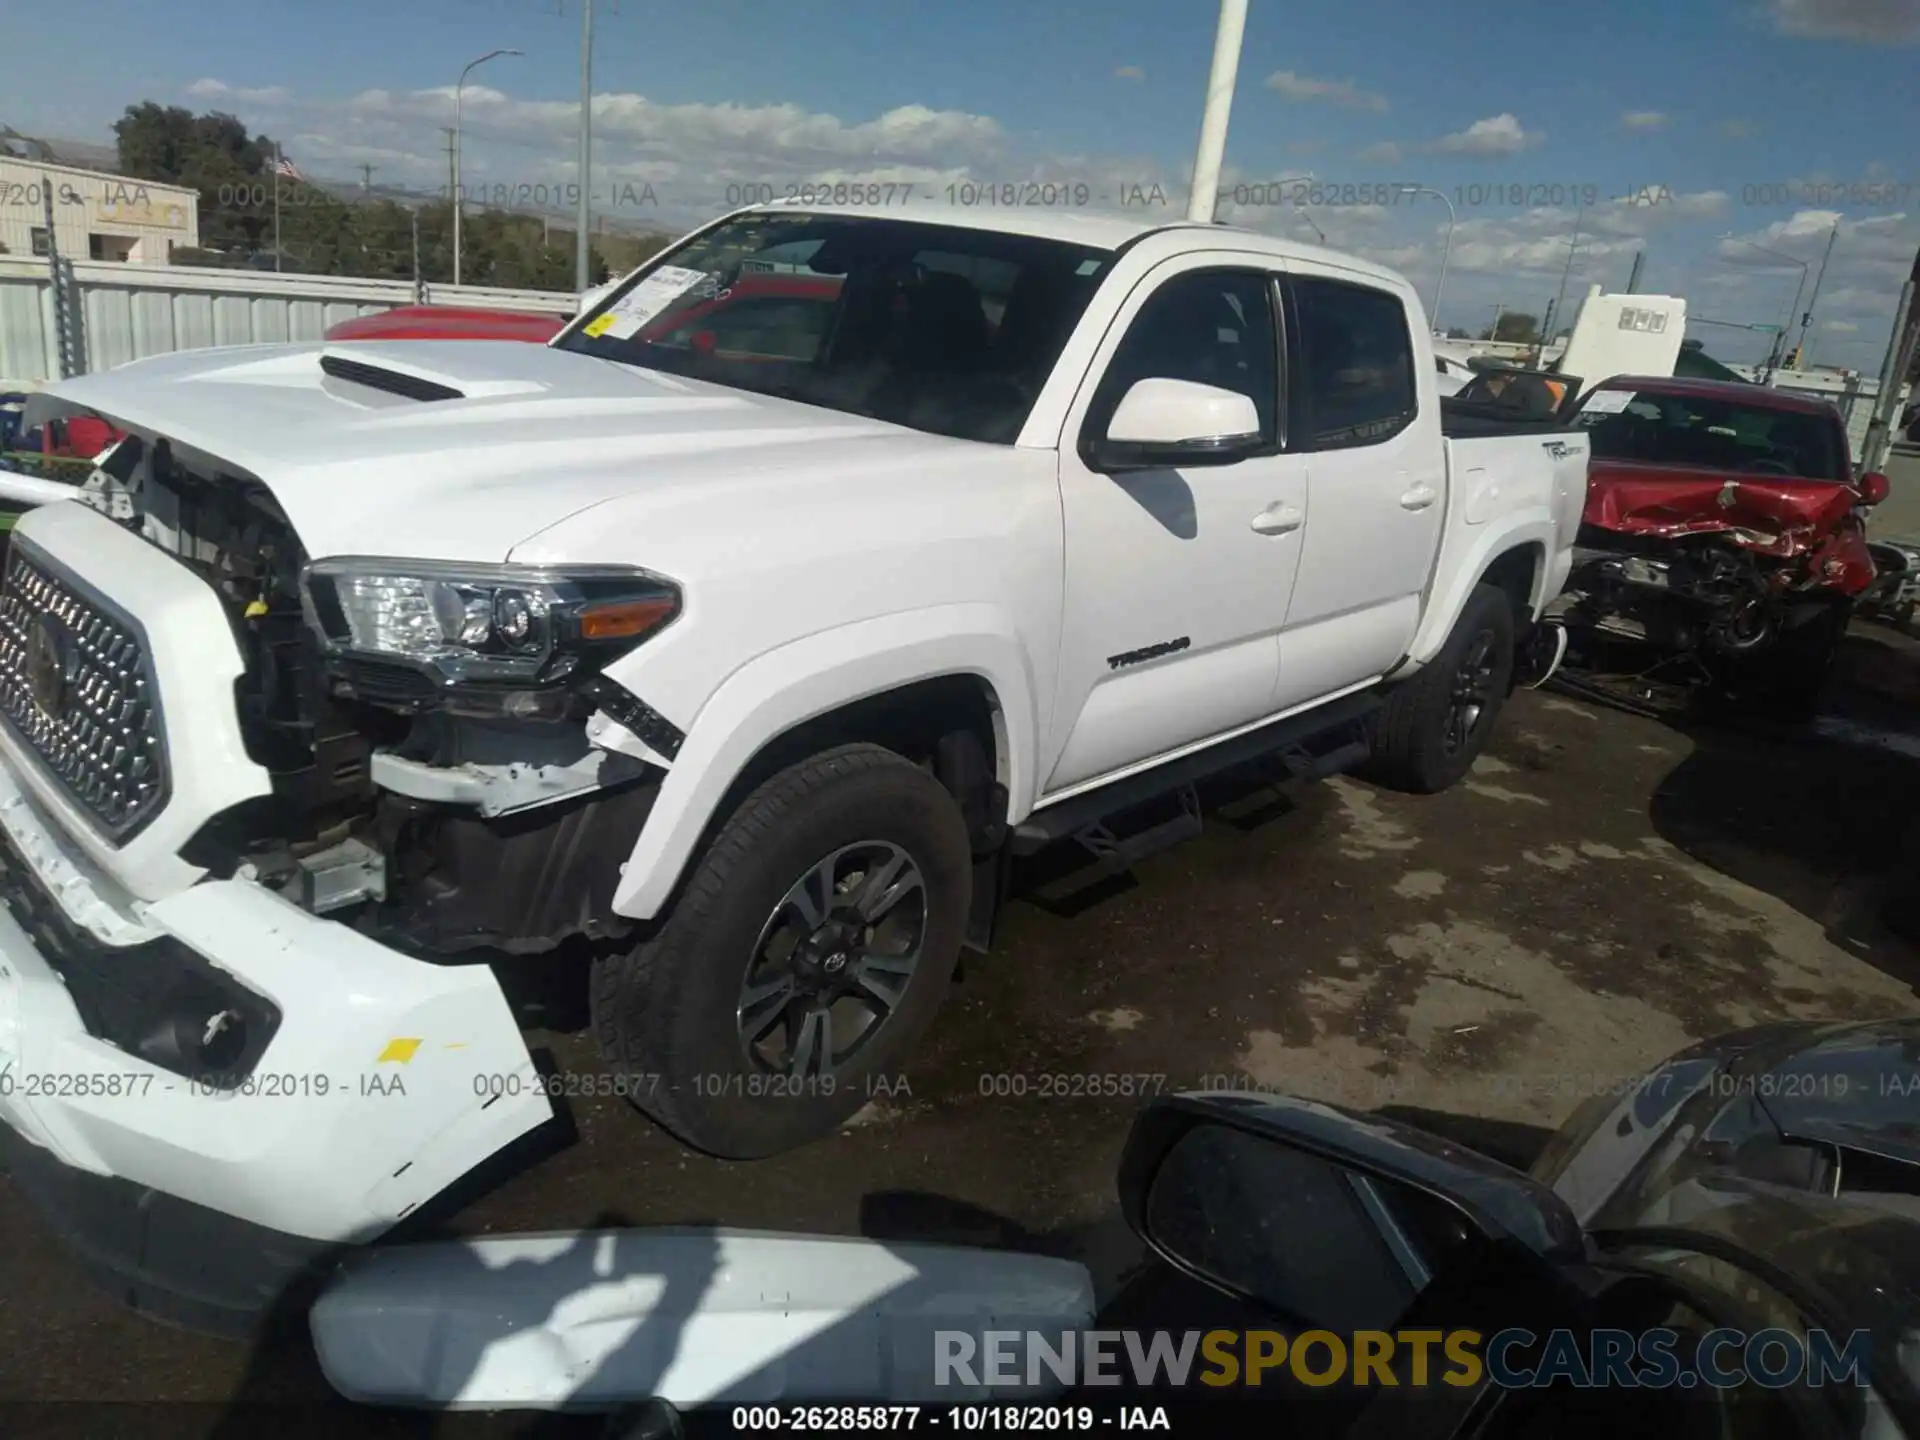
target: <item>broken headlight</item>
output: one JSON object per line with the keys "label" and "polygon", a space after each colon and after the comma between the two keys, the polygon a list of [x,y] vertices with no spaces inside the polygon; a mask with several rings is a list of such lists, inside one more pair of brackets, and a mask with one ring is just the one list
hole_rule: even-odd
{"label": "broken headlight", "polygon": [[680,611],[680,592],[672,582],[637,568],[612,566],[546,567],[345,557],[314,562],[304,572],[309,619],[331,657],[400,664],[422,672],[442,686],[471,684],[545,688],[588,673],[665,627]]}

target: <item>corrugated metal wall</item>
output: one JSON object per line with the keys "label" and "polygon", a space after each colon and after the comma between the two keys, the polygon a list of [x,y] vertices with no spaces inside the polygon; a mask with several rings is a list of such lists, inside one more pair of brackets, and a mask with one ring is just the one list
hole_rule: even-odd
{"label": "corrugated metal wall", "polygon": [[[320,340],[328,327],[351,318],[414,302],[411,283],[198,268],[77,262],[72,266],[84,328],[85,368],[93,372],[157,354],[209,346]],[[0,389],[32,388],[58,376],[52,289],[45,260],[0,256]],[[576,297],[571,293],[442,286],[432,289],[433,303],[564,314],[573,311]]]}

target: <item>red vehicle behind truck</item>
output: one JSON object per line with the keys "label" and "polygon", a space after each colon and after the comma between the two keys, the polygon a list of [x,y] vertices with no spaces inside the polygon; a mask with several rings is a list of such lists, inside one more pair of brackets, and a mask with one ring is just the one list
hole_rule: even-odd
{"label": "red vehicle behind truck", "polygon": [[1558,607],[1576,655],[1591,655],[1613,638],[1644,642],[1688,661],[1694,674],[1724,692],[1789,711],[1809,710],[1825,687],[1857,598],[1872,585],[1876,572],[1866,541],[1865,512],[1888,493],[1885,476],[1853,478],[1848,435],[1838,411],[1825,402],[1758,385],[1664,377],[1629,377],[1609,379],[1580,400],[1573,423],[1589,431],[1592,447],[1589,491],[1573,571]]}
{"label": "red vehicle behind truck", "polygon": [[326,330],[326,341],[389,340],[509,340],[545,344],[565,326],[571,316],[480,308],[424,305],[402,307],[341,322]]}

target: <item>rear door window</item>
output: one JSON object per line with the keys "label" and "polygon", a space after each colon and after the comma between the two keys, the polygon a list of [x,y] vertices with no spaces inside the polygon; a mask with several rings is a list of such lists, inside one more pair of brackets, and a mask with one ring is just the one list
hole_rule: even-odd
{"label": "rear door window", "polygon": [[1407,429],[1417,415],[1414,351],[1406,310],[1399,297],[1373,287],[1315,277],[1296,277],[1290,282],[1298,317],[1300,361],[1292,382],[1290,413],[1296,413],[1300,448],[1326,450],[1379,444]]}

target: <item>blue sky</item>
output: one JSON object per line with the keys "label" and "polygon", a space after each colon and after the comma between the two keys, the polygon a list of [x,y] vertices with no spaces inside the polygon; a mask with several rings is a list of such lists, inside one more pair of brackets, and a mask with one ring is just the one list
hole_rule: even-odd
{"label": "blue sky", "polygon": [[[1252,0],[1228,154],[1229,184],[1310,175],[1329,187],[1305,206],[1239,206],[1235,220],[1356,249],[1408,271],[1431,298],[1448,217],[1440,201],[1339,189],[1406,182],[1446,191],[1459,211],[1442,321],[1480,327],[1499,304],[1539,312],[1558,290],[1573,239],[1572,297],[1591,280],[1617,287],[1644,246],[1646,288],[1688,295],[1696,317],[1778,324],[1802,272],[1744,240],[1817,264],[1831,228],[1841,227],[1816,324],[1815,359],[1877,366],[1900,283],[1920,242],[1920,0],[1618,0],[1607,6],[1446,6],[1427,0]],[[595,191],[600,208],[675,229],[755,187],[848,180],[910,183],[937,197],[951,184],[1044,179],[1113,198],[1126,186],[1159,187],[1170,219],[1181,212],[1214,28],[1212,0],[974,0],[934,4],[905,0],[678,0],[598,0]],[[82,66],[11,67],[0,119],[26,132],[99,140],[125,104],[146,98],[232,112],[279,139],[310,174],[416,186],[444,184],[452,83],[466,60],[497,46],[525,50],[479,69],[465,92],[466,178],[533,197],[573,182],[580,0],[340,0],[296,7],[218,0],[71,0],[9,29],[96,37]],[[1697,327],[1715,352],[1748,359],[1766,344],[1750,331]]]}

